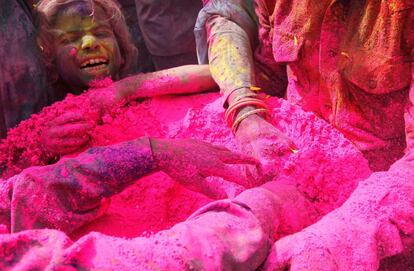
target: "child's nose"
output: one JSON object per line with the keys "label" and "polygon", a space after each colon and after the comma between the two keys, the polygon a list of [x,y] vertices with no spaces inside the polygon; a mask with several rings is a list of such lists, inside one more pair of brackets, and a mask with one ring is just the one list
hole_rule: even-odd
{"label": "child's nose", "polygon": [[82,37],[82,43],[81,48],[84,50],[96,50],[99,46],[99,45],[96,39],[93,35],[86,35]]}

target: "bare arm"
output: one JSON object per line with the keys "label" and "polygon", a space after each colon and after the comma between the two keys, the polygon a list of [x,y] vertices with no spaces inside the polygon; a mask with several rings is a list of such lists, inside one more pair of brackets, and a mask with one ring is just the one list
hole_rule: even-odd
{"label": "bare arm", "polygon": [[[104,147],[92,148],[76,157],[62,160],[56,164],[48,166],[29,168],[8,180],[8,189],[0,192],[9,194],[10,232],[16,232],[28,229],[45,228],[59,229],[66,232],[70,232],[88,222],[94,219],[102,213],[101,200],[120,192],[139,178],[157,170],[148,138],[143,138]],[[7,212],[7,204],[2,204],[3,208]]]}
{"label": "bare arm", "polygon": [[122,98],[132,99],[150,97],[173,94],[187,94],[203,92],[214,88],[217,86],[212,77],[209,70],[208,65],[186,65],[165,70],[144,74],[133,75],[114,83],[114,85],[117,90],[117,98],[124,99]]}
{"label": "bare arm", "polygon": [[[226,164],[258,164],[255,159],[242,155],[233,153],[225,148],[208,144],[204,142],[190,139],[182,140],[138,138],[134,140],[103,147],[92,148],[73,158],[63,159],[56,164],[48,166],[30,168],[4,182],[0,183],[0,224],[9,225],[12,233],[28,229],[45,228],[59,229],[66,232],[70,232],[95,218],[103,213],[105,205],[100,203],[104,198],[108,198],[120,192],[140,178],[155,171],[161,170],[188,188],[214,198],[224,198],[227,194],[213,183],[205,180],[205,176],[219,176],[236,183],[243,185],[248,183],[247,179]],[[192,166],[188,167],[189,160],[193,161]]]}
{"label": "bare arm", "polygon": [[219,86],[224,96],[224,102],[231,104],[238,96],[246,94],[253,93],[249,88],[255,84],[254,78],[253,49],[248,34],[240,26],[226,18],[217,16],[211,18],[207,23],[207,30],[209,34],[209,53],[210,69],[213,77]]}

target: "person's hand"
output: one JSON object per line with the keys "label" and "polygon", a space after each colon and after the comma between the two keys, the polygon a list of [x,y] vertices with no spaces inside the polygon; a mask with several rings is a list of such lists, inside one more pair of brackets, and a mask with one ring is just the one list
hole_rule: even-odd
{"label": "person's hand", "polygon": [[263,182],[270,181],[277,175],[281,157],[285,155],[292,154],[298,151],[298,150],[294,143],[285,135],[271,124],[258,115],[251,115],[241,122],[236,132],[236,137],[239,141],[244,152],[260,160],[261,164],[261,172],[258,173]]}
{"label": "person's hand", "polygon": [[223,198],[227,195],[222,191],[213,183],[208,182],[204,177],[213,176],[221,177],[228,181],[236,183],[244,186],[249,182],[237,169],[227,164],[246,164],[259,165],[256,159],[232,152],[225,147],[215,146],[202,141],[191,139],[151,139],[151,143],[155,161],[160,169],[189,189],[202,193],[212,198]]}
{"label": "person's hand", "polygon": [[41,142],[45,150],[55,155],[64,155],[79,151],[86,146],[90,139],[89,133],[93,126],[93,123],[86,121],[84,117],[80,113],[72,112],[68,112],[56,118],[52,121],[49,124],[42,132],[41,138]]}
{"label": "person's hand", "polygon": [[347,217],[343,215],[328,215],[320,221],[313,225],[295,234],[287,236],[279,240],[274,244],[263,269],[267,271],[283,271],[287,270],[294,271],[343,271],[356,270],[373,271],[378,269],[379,265],[377,242],[375,227],[369,225],[352,217]]}
{"label": "person's hand", "polygon": [[87,92],[86,94],[93,108],[97,110],[99,116],[101,116],[108,112],[124,103],[119,94],[118,87],[119,89],[118,82],[115,82],[110,85],[92,89]]}

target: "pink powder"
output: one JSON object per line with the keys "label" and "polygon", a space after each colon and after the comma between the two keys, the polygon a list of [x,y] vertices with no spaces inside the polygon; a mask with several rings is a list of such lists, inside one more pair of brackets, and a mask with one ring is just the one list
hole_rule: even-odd
{"label": "pink powder", "polygon": [[76,48],[72,48],[69,53],[71,56],[75,56],[77,53],[77,49]]}
{"label": "pink powder", "polygon": [[[143,136],[174,138],[194,138],[225,146],[233,150],[239,150],[238,145],[224,121],[224,114],[218,94],[214,93],[186,96],[166,96],[120,106],[116,105],[103,111],[95,106],[91,97],[110,94],[110,87],[103,90],[95,89],[76,97],[71,95],[64,100],[44,109],[41,113],[22,123],[16,128],[10,131],[7,139],[2,141],[0,148],[0,161],[1,177],[7,177],[16,174],[26,167],[33,165],[45,165],[51,158],[44,154],[39,146],[39,129],[52,119],[68,110],[77,110],[97,124],[91,132],[92,139],[91,146],[102,146]],[[354,189],[358,181],[366,178],[371,173],[367,162],[356,148],[329,124],[315,116],[283,100],[273,98],[268,100],[272,107],[276,126],[293,139],[300,150],[297,154],[291,155],[282,162],[280,178],[294,181],[301,191],[312,201],[322,214],[326,213],[342,204]],[[120,194],[113,197],[106,215],[76,231],[72,237],[77,238],[91,231],[96,231],[115,236],[131,237],[151,234],[167,228],[187,218],[191,213],[212,200],[203,195],[190,191],[178,184],[161,172],[142,179]],[[220,180],[221,184],[230,197],[242,191],[242,187]]]}

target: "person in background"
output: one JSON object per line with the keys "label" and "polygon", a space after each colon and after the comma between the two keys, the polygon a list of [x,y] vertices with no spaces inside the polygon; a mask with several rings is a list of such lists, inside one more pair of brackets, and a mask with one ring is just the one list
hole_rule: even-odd
{"label": "person in background", "polygon": [[[138,21],[136,5],[134,0],[118,0],[121,6],[122,11],[125,17],[126,23],[128,27],[131,34],[131,38],[139,53],[136,62],[131,69],[131,74],[146,72],[154,72],[154,65],[145,43],[142,32],[139,25]],[[196,64],[194,63],[187,63],[190,64]]]}
{"label": "person in background", "polygon": [[[367,159],[375,173],[360,184],[345,204],[306,229],[277,241],[266,266],[270,270],[375,270],[379,269],[381,260],[408,255],[404,269],[409,268],[412,258],[414,218],[413,162],[414,114],[413,100],[414,82],[414,2],[410,0],[396,1],[366,1],[256,0],[252,1],[230,0],[205,0],[196,28],[199,57],[209,63],[211,72],[223,94],[223,103],[226,108],[227,122],[248,153],[260,159],[269,176],[276,176],[278,157],[293,155],[298,151],[291,141],[266,120],[266,103],[257,95],[257,91],[277,90],[278,95],[329,122],[354,143]],[[281,80],[272,80],[285,77],[286,84]]]}
{"label": "person in background", "polygon": [[36,43],[36,35],[34,21],[32,11],[33,5],[32,1],[17,0],[13,1],[2,0],[0,3],[0,58],[2,64],[0,74],[0,138],[5,138],[7,133],[7,129],[13,128],[22,120],[26,119],[32,114],[37,112],[44,106],[49,104],[51,89],[47,81],[46,70],[41,60],[41,53]]}
{"label": "person in background", "polygon": [[202,2],[197,0],[135,0],[137,16],[142,35],[146,46],[150,54],[156,70],[160,70],[190,64],[197,64],[197,58],[195,40],[193,31],[197,16],[202,7]]}

